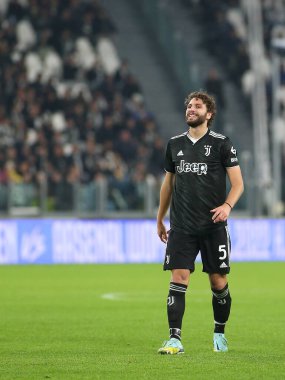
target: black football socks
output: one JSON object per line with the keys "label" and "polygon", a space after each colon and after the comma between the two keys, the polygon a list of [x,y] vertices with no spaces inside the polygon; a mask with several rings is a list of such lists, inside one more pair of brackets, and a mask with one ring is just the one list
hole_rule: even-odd
{"label": "black football socks", "polygon": [[169,294],[167,300],[167,308],[168,320],[169,324],[170,338],[174,338],[181,339],[181,333],[182,321],[185,309],[185,294],[188,286],[183,284],[172,282],[170,284]]}
{"label": "black football socks", "polygon": [[228,284],[226,284],[226,285],[223,289],[219,290],[212,289],[212,302],[214,317],[214,321],[215,325],[214,332],[216,333],[220,333],[224,334],[225,326],[230,314],[231,304],[231,298],[228,286]]}

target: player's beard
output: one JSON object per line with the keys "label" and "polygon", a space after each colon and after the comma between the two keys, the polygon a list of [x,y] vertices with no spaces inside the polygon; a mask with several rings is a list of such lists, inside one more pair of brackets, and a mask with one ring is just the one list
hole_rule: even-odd
{"label": "player's beard", "polygon": [[196,128],[198,127],[205,122],[207,114],[207,112],[203,115],[198,116],[195,120],[188,120],[186,116],[186,122],[188,126],[192,128]]}

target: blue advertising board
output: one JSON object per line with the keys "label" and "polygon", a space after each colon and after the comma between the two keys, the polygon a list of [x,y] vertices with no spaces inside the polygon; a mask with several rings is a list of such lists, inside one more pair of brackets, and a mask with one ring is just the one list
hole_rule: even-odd
{"label": "blue advertising board", "polygon": [[[19,220],[0,220],[0,264],[26,264],[87,263],[162,263],[164,259],[165,246],[156,235],[156,220],[69,220],[21,219]],[[245,219],[233,219],[229,223],[232,244],[231,261],[285,261],[285,220],[265,219],[261,220]]]}

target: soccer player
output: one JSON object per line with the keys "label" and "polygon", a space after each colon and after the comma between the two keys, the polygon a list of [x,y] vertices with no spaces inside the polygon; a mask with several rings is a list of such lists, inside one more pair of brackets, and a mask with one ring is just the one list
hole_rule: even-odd
{"label": "soccer player", "polygon": [[[231,298],[227,279],[227,275],[230,271],[230,238],[227,225],[228,216],[243,192],[243,181],[236,150],[228,137],[208,129],[216,115],[216,107],[214,98],[205,92],[194,92],[189,94],[185,102],[186,108],[186,119],[189,129],[184,133],[170,139],[167,146],[165,158],[165,168],[166,174],[160,190],[160,203],[157,216],[157,233],[162,242],[167,243],[164,266],[164,270],[171,270],[171,276],[169,292],[167,300],[167,309],[170,337],[157,352],[164,354],[179,354],[184,352],[181,337],[182,320],[185,308],[185,294],[189,283],[190,275],[195,271],[195,260],[200,250],[204,270],[208,275],[212,293],[212,303],[214,319],[214,330],[213,343],[215,352],[228,352],[228,345],[224,334],[225,326],[230,314],[231,304]],[[170,204],[170,232],[167,231],[163,221]],[[226,195],[226,176],[228,176],[231,186],[230,191]]]}

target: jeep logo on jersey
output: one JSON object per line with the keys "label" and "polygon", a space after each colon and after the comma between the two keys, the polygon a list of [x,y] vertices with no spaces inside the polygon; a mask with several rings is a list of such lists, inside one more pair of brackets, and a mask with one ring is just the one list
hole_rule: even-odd
{"label": "jeep logo on jersey", "polygon": [[184,161],[186,160],[181,160],[179,166],[176,166],[177,171],[178,173],[182,173],[184,172],[186,173],[191,172],[199,174],[197,175],[207,174],[207,164],[203,163],[189,163]]}
{"label": "jeep logo on jersey", "polygon": [[212,146],[208,145],[204,145],[205,151],[206,149],[205,156],[209,156],[210,155],[210,151]]}

